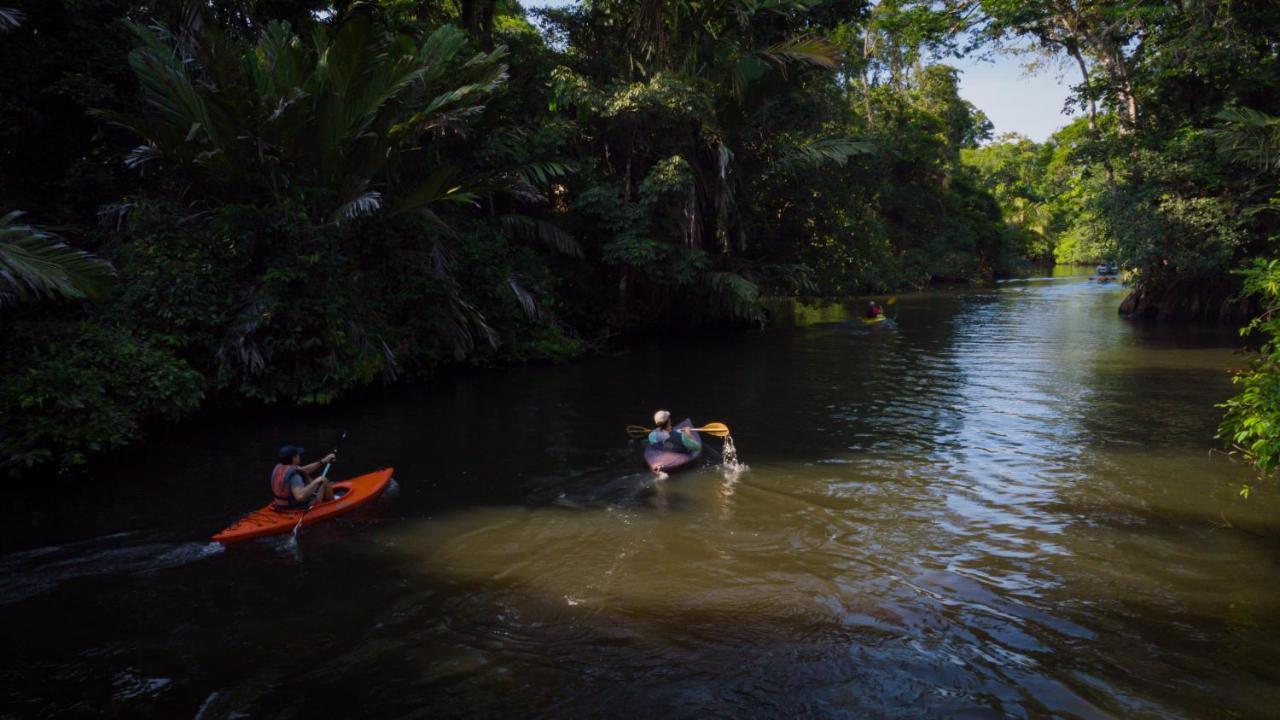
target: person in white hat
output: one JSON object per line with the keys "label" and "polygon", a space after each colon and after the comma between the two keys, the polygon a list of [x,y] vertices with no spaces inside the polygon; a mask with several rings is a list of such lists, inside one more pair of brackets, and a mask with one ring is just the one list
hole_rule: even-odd
{"label": "person in white hat", "polygon": [[656,427],[648,436],[648,442],[651,447],[669,452],[692,453],[697,452],[701,447],[701,442],[688,427],[681,428],[679,432],[674,431],[671,420],[671,413],[666,410],[658,410],[654,415],[654,423]]}

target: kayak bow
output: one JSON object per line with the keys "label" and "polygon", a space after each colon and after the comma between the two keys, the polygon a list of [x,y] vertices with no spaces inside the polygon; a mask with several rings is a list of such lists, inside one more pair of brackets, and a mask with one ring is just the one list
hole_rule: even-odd
{"label": "kayak bow", "polygon": [[227,545],[256,538],[289,533],[301,518],[304,528],[352,512],[377,498],[389,484],[392,478],[393,468],[387,468],[347,480],[333,483],[336,499],[317,504],[308,511],[302,508],[282,510],[272,504],[251,513],[213,536],[212,540]]}

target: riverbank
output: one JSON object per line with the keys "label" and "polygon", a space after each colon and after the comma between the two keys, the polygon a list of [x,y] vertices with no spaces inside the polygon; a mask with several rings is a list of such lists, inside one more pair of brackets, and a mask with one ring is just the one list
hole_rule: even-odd
{"label": "riverbank", "polygon": [[[6,426],[0,437],[5,460],[0,469],[11,477],[25,477],[40,488],[52,480],[73,485],[91,481],[94,466],[126,463],[153,445],[167,442],[173,428],[197,427],[218,416],[274,417],[295,414],[322,417],[330,414],[321,407],[391,394],[407,383],[446,382],[450,378],[523,365],[575,361],[598,354],[614,354],[661,339],[678,343],[709,332],[722,336],[758,332],[756,323],[709,320],[609,335],[598,341],[584,341],[565,333],[551,315],[536,323],[506,314],[502,323],[486,320],[509,339],[495,347],[472,345],[477,354],[461,359],[442,357],[434,341],[408,335],[392,350],[364,342],[356,357],[371,352],[372,358],[327,361],[292,383],[305,384],[289,391],[276,380],[286,368],[253,374],[238,380],[226,374],[224,350],[194,331],[189,310],[180,321],[174,310],[152,307],[151,311],[178,323],[190,337],[137,335],[110,323],[95,327],[90,318],[108,318],[125,312],[132,296],[154,297],[154,290],[135,288],[103,309],[71,312],[54,322],[44,312],[10,321],[8,336],[14,340],[0,356],[6,379],[0,383],[0,407]],[[862,297],[800,302],[785,297],[761,300],[761,314],[775,327],[858,316],[867,300],[905,299],[919,294],[919,290]],[[1068,278],[1091,272],[1089,267],[1058,265],[1046,277]],[[942,283],[926,293],[976,291],[983,285]],[[352,363],[341,375],[323,374],[328,362]],[[212,287],[189,286],[176,300],[214,291]],[[426,351],[407,352],[403,343],[426,342]],[[164,276],[166,284],[184,270],[172,267]],[[888,314],[893,317],[901,310],[890,304]],[[988,287],[1017,280],[1000,280]],[[384,347],[392,336],[382,335]]]}
{"label": "riverbank", "polygon": [[[655,336],[678,338],[710,331],[746,332],[766,321],[767,307],[752,298],[750,313],[675,313],[667,306],[648,317],[631,315],[625,306],[597,314],[540,300],[527,309],[506,292],[486,292],[468,301],[454,282],[402,264],[378,251],[343,253],[338,234],[303,233],[305,244],[271,256],[265,282],[239,272],[240,261],[211,257],[225,231],[218,222],[188,222],[179,233],[171,208],[136,209],[130,221],[134,238],[120,257],[119,271],[130,281],[97,305],[22,308],[5,316],[6,345],[0,349],[0,472],[10,477],[77,483],[95,462],[113,463],[112,454],[135,446],[156,429],[184,422],[197,424],[208,411],[324,406],[344,398],[464,369],[564,361],[595,352],[612,352]],[[524,280],[520,289],[549,290],[554,284],[538,255],[495,237],[487,250],[456,259],[451,273],[475,286],[499,286],[518,273]],[[240,210],[239,219],[252,227],[273,214]],[[304,273],[288,266],[298,256],[330,259],[309,262]],[[581,278],[584,267],[564,271],[569,279]]]}

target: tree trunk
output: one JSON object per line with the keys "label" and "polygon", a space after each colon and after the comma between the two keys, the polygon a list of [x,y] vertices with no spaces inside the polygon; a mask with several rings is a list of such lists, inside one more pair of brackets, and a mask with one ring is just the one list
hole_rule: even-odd
{"label": "tree trunk", "polygon": [[[1063,46],[1080,48],[1081,43],[1113,79],[1117,87],[1116,95],[1121,105],[1122,130],[1128,130],[1136,126],[1138,115],[1138,108],[1129,70],[1129,66],[1122,47],[1118,44],[1113,31],[1118,27],[1120,20],[1108,26],[1098,17],[1082,17],[1083,10],[1068,0],[1061,0],[1054,3],[1054,17],[1052,23],[1061,34]],[[1138,45],[1140,50],[1141,40],[1139,36]]]}
{"label": "tree trunk", "polygon": [[866,117],[868,125],[868,129],[873,129],[874,123],[870,97],[871,85],[869,75],[869,68],[871,53],[871,31],[868,29],[864,30],[863,67],[861,73]]}
{"label": "tree trunk", "polygon": [[[1091,136],[1095,141],[1098,137],[1097,118],[1097,106],[1096,99],[1093,95],[1091,85],[1091,78],[1086,61],[1077,44],[1068,41],[1065,45],[1066,49],[1076,61],[1080,69],[1086,90],[1089,107],[1089,127]],[[1115,172],[1109,155],[1104,155],[1103,164],[1109,188],[1115,188]]]}
{"label": "tree trunk", "polygon": [[696,182],[691,182],[686,197],[684,205],[684,213],[686,221],[684,231],[686,244],[691,247],[700,246],[700,225],[698,213],[698,195]]}
{"label": "tree trunk", "polygon": [[468,34],[486,51],[491,51],[493,47],[493,22],[497,0],[461,0],[461,21]]}
{"label": "tree trunk", "polygon": [[1135,128],[1138,120],[1138,111],[1137,104],[1130,78],[1127,64],[1117,48],[1108,57],[1107,62],[1103,65],[1118,79],[1118,86],[1117,95],[1123,107],[1123,117],[1127,122],[1121,125],[1127,125],[1129,129]]}
{"label": "tree trunk", "polygon": [[1087,64],[1078,47],[1073,43],[1066,46],[1070,54],[1076,61],[1081,72],[1084,86],[1086,88],[1089,114],[1089,127],[1091,131],[1096,132],[1097,128],[1097,108],[1096,99],[1093,95],[1090,82],[1091,80]]}

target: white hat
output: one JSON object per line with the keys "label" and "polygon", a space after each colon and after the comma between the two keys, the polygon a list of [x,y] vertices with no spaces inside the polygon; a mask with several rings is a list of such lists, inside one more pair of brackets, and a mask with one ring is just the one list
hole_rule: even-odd
{"label": "white hat", "polygon": [[654,424],[657,426],[661,426],[670,421],[670,412],[665,410],[660,410],[654,413]]}

